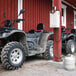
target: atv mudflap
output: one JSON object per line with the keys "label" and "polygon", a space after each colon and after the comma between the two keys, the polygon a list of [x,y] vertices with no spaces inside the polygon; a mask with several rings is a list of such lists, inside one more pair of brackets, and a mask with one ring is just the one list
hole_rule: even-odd
{"label": "atv mudflap", "polygon": [[48,40],[48,37],[52,34],[54,33],[52,32],[46,32],[44,33],[43,33],[39,43],[40,47],[44,48],[43,49],[43,52],[45,52]]}

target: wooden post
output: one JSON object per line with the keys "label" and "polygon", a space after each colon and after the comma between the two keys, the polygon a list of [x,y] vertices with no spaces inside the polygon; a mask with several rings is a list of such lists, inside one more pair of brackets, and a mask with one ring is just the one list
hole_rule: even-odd
{"label": "wooden post", "polygon": [[57,8],[57,11],[60,11],[60,28],[54,28],[54,56],[53,60],[56,61],[61,61],[61,54],[62,46],[61,33],[61,6],[62,8],[61,4],[61,0],[54,0],[54,6],[58,7]]}

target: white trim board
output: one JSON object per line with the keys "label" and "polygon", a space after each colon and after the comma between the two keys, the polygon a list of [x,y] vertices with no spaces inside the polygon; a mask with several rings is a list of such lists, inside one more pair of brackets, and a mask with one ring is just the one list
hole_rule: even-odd
{"label": "white trim board", "polygon": [[[66,27],[66,8],[68,7],[66,5],[62,4],[62,7],[64,9],[64,14],[63,14],[64,15],[64,23],[62,22],[62,26],[65,26]],[[63,21],[63,20],[62,21]]]}
{"label": "white trim board", "polygon": [[[23,0],[18,0],[18,15],[20,11],[23,7]],[[22,27],[23,22],[21,21],[22,22],[18,23],[18,29],[23,30],[23,25]],[[20,16],[17,17],[20,19],[24,18],[23,17],[22,13]]]}
{"label": "white trim board", "polygon": [[74,11],[74,29],[76,29],[75,23],[76,21],[75,17],[76,13],[76,11]]}

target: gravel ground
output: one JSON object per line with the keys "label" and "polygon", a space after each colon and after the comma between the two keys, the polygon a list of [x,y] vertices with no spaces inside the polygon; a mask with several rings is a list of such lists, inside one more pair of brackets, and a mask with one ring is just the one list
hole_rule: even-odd
{"label": "gravel ground", "polygon": [[15,76],[13,75],[18,76],[76,76],[76,69],[73,71],[68,71],[63,68],[63,66],[62,62],[53,62],[52,60],[48,61],[41,58],[35,57],[31,57],[27,59],[27,60],[22,67],[23,68],[17,69],[19,70],[15,70],[9,71],[11,70],[5,70],[2,66],[1,64],[0,67],[0,76]]}

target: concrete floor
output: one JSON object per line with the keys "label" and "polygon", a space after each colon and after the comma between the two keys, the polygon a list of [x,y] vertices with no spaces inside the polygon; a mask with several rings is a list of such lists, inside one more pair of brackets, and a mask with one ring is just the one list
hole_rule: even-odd
{"label": "concrete floor", "polygon": [[1,64],[0,66],[0,76],[76,76],[76,69],[73,71],[68,71],[63,68],[63,63],[61,62],[53,62],[52,60],[48,61],[37,57],[30,57],[32,58],[28,58],[27,60],[22,67],[23,68],[21,68],[17,70],[9,71],[11,70],[5,70],[2,66]]}

